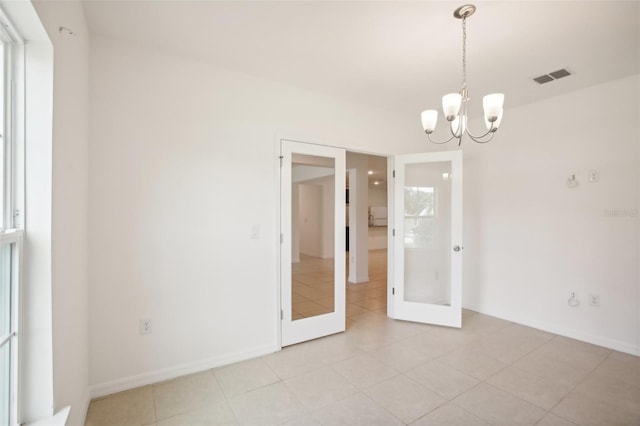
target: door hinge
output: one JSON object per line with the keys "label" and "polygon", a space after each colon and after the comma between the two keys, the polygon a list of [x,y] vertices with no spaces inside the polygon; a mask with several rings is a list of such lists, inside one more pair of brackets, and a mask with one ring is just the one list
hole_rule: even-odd
{"label": "door hinge", "polygon": [[283,320],[284,314],[283,315],[283,310],[281,310],[280,312],[281,316],[280,314],[281,320]]}
{"label": "door hinge", "polygon": [[395,229],[393,229],[392,232],[392,236],[396,237],[395,236]]}
{"label": "door hinge", "polygon": [[395,295],[395,289],[393,286],[392,291],[392,295]]}
{"label": "door hinge", "polygon": [[394,169],[392,173],[393,178],[397,177],[396,176],[396,173]]}
{"label": "door hinge", "polygon": [[283,165],[283,158],[284,158],[283,156],[279,156],[280,164],[281,169]]}
{"label": "door hinge", "polygon": [[280,242],[282,245],[283,241],[283,235],[281,232],[280,237]]}

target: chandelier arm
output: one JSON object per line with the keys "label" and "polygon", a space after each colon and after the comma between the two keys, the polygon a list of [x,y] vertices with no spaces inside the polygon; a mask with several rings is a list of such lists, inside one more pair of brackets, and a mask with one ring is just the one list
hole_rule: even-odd
{"label": "chandelier arm", "polygon": [[429,141],[435,144],[444,144],[449,142],[457,136],[454,135],[452,136],[448,139],[444,141],[437,141],[431,138],[430,133],[427,133],[427,138],[428,136]]}
{"label": "chandelier arm", "polygon": [[482,144],[490,142],[493,138],[495,134],[495,132],[491,132],[491,133],[488,139],[484,140],[481,139],[487,135],[487,134],[484,135],[480,137],[475,137],[468,133],[468,135],[474,142]]}
{"label": "chandelier arm", "polygon": [[463,120],[461,117],[458,123],[457,129],[454,132],[452,125],[454,123],[450,123],[449,127],[450,131],[453,136],[454,137],[459,138],[464,134],[463,125]]}
{"label": "chandelier arm", "polygon": [[466,132],[471,138],[475,140],[477,139],[481,139],[485,137],[491,133],[495,133],[495,130],[498,130],[494,128],[494,123],[492,122],[490,127],[484,134],[480,135],[475,135],[470,131],[469,127],[466,128]]}

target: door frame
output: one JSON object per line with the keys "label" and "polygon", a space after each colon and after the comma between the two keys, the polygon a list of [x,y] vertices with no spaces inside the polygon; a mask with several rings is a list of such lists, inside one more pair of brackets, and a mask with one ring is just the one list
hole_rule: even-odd
{"label": "door frame", "polygon": [[[279,213],[278,217],[280,236],[278,236],[278,252],[280,324],[280,346],[294,344],[345,331],[346,317],[346,278],[343,252],[345,244],[344,224],[345,220],[344,207],[344,192],[346,177],[344,173],[346,169],[346,149],[344,148],[298,141],[282,138],[278,141],[279,173]],[[291,280],[291,255],[286,255],[286,250],[291,251],[292,247],[291,215],[292,197],[285,199],[284,194],[292,189],[283,186],[293,183],[290,166],[292,161],[291,157],[287,158],[287,150],[292,154],[297,152],[308,155],[323,156],[322,151],[334,151],[326,152],[327,156],[335,158],[334,171],[334,234],[333,250],[334,272],[334,312],[296,320],[291,319],[291,302],[286,304],[285,300],[293,286],[291,281],[284,283],[286,273]],[[286,143],[298,145],[284,149]],[[284,181],[285,173],[289,173],[287,182]],[[286,337],[284,332],[286,328]]]}
{"label": "door frame", "polygon": [[[281,207],[282,203],[281,196],[280,153],[281,141],[283,140],[344,149],[347,152],[383,157],[387,158],[387,182],[388,196],[393,193],[393,179],[391,178],[393,169],[393,154],[362,150],[345,145],[341,146],[325,142],[313,135],[291,131],[282,132],[277,131],[274,136],[273,145],[274,195],[276,202],[273,226],[277,233],[273,237],[273,242],[275,247],[273,260],[275,264],[275,281],[274,304],[275,308],[273,319],[273,325],[277,341],[277,350],[283,349],[282,340],[281,313],[282,309],[281,300],[282,296],[281,291],[281,252],[280,235],[283,231],[281,225]],[[388,225],[388,251],[387,262],[388,274],[393,272],[393,250],[392,227]],[[393,275],[388,275],[388,282],[387,289],[388,295],[387,316],[392,317],[390,313],[393,313],[392,298]],[[393,216],[393,207],[388,205],[388,220],[392,224]]]}
{"label": "door frame", "polygon": [[387,249],[387,316],[391,318],[395,318],[394,290],[395,286],[395,246],[394,242],[395,238],[394,234],[395,224],[395,155],[391,155],[387,157],[387,218],[388,222]]}

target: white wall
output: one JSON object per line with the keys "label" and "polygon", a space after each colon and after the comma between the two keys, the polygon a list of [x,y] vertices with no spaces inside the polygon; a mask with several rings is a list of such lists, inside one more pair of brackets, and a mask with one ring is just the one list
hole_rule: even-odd
{"label": "white wall", "polygon": [[291,252],[292,250],[291,259],[292,263],[296,263],[300,262],[300,187],[299,183],[292,183],[291,200],[292,211],[291,214]]}
{"label": "white wall", "polygon": [[[88,119],[89,38],[81,2],[75,1],[38,1],[33,4],[53,44],[54,54],[53,105],[54,111],[53,128],[52,167],[49,171],[52,182],[52,205],[48,221],[52,227],[51,254],[52,319],[53,325],[53,401],[55,411],[65,406],[73,405],[68,425],[83,425],[89,400],[88,305]],[[73,30],[74,36],[63,36],[58,30],[61,25]]]}
{"label": "white wall", "polygon": [[[301,161],[301,163],[292,168],[291,173],[292,184],[291,201],[292,209],[291,216],[292,236],[291,234],[292,256],[292,263],[300,262],[301,242],[301,237],[307,247],[317,245],[310,250],[305,248],[305,254],[312,255],[318,257],[323,257],[323,249],[322,245],[326,243],[321,239],[320,230],[316,236],[308,236],[309,225],[303,222],[301,225],[300,218],[301,209],[307,210],[306,201],[300,201],[300,194],[304,190],[299,183],[315,179],[321,177],[335,174],[333,167],[324,167],[330,165],[319,157],[294,155],[293,162]],[[300,234],[301,227],[305,227],[306,235],[302,236]],[[310,166],[305,164],[315,161],[320,164]],[[327,200],[325,197],[324,201],[329,201],[333,206],[333,199]],[[332,248],[329,257],[333,257],[333,246]],[[331,187],[331,194],[335,190]],[[333,223],[333,215],[331,215],[331,220]],[[331,236],[333,243],[333,233]]]}
{"label": "white wall", "polygon": [[[296,261],[296,246],[299,245],[299,252],[309,256],[321,258],[333,258],[335,247],[335,212],[334,208],[335,200],[335,171],[331,170],[311,170],[314,175],[325,175],[321,177],[309,179],[294,185],[293,189],[298,191],[296,195],[292,195],[292,205],[297,212],[292,212],[292,227],[298,226],[298,232],[292,229],[292,261]],[[327,172],[333,173],[326,177]]]}
{"label": "white wall", "polygon": [[[91,381],[96,395],[276,350],[278,317],[276,272],[277,226],[276,135],[308,135],[308,141],[385,154],[390,150],[389,140],[394,140],[394,150],[409,152],[424,149],[418,121],[404,119],[379,110],[274,83],[96,36],[91,38],[90,129],[90,335]],[[153,334],[142,337],[138,335],[138,319],[153,318]],[[260,240],[250,240],[250,229],[253,224],[260,224]]]}
{"label": "white wall", "polygon": [[[492,143],[478,146],[463,140],[465,185],[464,193],[465,233],[464,305],[489,314],[640,355],[639,197],[640,187],[639,76],[632,76],[522,107],[507,110],[500,130]],[[577,309],[566,305],[570,290],[577,292],[582,303]],[[581,185],[574,189],[568,189],[564,182],[574,170]],[[589,293],[600,294],[601,307],[588,306]],[[600,174],[599,183],[588,183],[587,172],[596,168]]]}
{"label": "white wall", "polygon": [[298,183],[298,204],[292,208],[298,207],[298,214],[300,249],[300,253],[305,255],[319,258],[323,257],[323,192],[323,186],[318,184]]}
{"label": "white wall", "polygon": [[[313,180],[321,185],[322,203],[321,207],[322,227],[321,243],[322,247],[321,258],[335,258],[335,252],[335,181],[336,177],[333,175]],[[344,187],[344,182],[341,187]]]}
{"label": "white wall", "polygon": [[[378,187],[368,187],[368,200],[369,206],[377,206],[386,207],[388,203],[387,196],[387,191],[385,187],[380,188]],[[424,148],[423,151],[427,151]]]}

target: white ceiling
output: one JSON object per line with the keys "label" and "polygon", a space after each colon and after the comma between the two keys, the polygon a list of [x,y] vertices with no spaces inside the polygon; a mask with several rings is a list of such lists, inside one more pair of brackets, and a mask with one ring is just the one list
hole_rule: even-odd
{"label": "white ceiling", "polygon": [[[247,73],[326,93],[330,95],[418,116],[423,109],[439,108],[442,94],[459,91],[461,76],[461,21],[453,18],[451,12],[464,1],[413,2],[263,1],[123,1],[85,0],[84,5],[90,32],[137,43]],[[468,83],[473,109],[481,109],[481,96],[493,92],[506,93],[505,109],[602,82],[640,72],[640,3],[636,1],[614,2],[593,2],[496,1],[475,3],[479,9],[468,21]],[[566,67],[574,75],[540,86],[530,78]]]}
{"label": "white ceiling", "polygon": [[[453,18],[452,12],[465,1],[412,2],[398,1],[297,1],[275,2],[160,0],[152,1],[84,0],[85,15],[92,33],[128,41],[265,78],[414,116],[418,123],[421,110],[439,107],[442,94],[459,91],[461,78],[461,21]],[[468,20],[468,81],[472,112],[480,113],[482,95],[494,92],[505,92],[505,109],[532,102],[591,85],[640,72],[640,2],[495,1],[475,3],[478,9]],[[386,183],[386,158],[370,157],[370,169],[376,173],[368,178],[372,188],[374,180]],[[543,85],[534,84],[531,78],[566,67],[574,75]]]}

